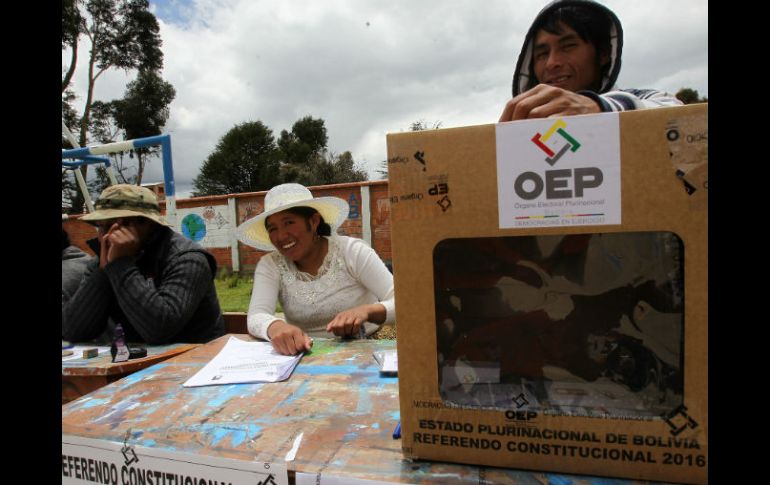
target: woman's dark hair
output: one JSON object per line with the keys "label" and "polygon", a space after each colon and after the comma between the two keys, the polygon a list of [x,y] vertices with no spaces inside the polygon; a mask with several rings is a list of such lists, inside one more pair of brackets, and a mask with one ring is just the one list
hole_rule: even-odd
{"label": "woman's dark hair", "polygon": [[323,216],[314,208],[303,206],[286,209],[288,210],[285,211],[302,217],[306,219],[308,229],[310,229],[310,224],[309,220],[314,214],[318,213],[320,218],[320,222],[315,233],[320,236],[331,236],[331,228],[329,224],[325,222]]}

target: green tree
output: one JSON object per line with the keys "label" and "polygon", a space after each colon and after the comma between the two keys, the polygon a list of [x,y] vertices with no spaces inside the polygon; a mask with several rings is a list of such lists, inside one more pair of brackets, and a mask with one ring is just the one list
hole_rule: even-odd
{"label": "green tree", "polygon": [[339,155],[324,150],[303,166],[293,165],[282,167],[283,182],[294,182],[309,186],[354,182],[367,180],[367,175],[365,171],[357,166],[350,151],[346,151]]}
{"label": "green tree", "polygon": [[278,160],[279,156],[271,130],[260,121],[239,123],[221,138],[212,154],[204,161],[199,174],[194,180],[193,197],[266,190],[280,183],[279,166]]}
{"label": "green tree", "polygon": [[[139,68],[159,71],[163,64],[162,42],[159,33],[159,26],[156,18],[149,10],[149,0],[63,0],[62,39],[62,49],[71,48],[73,52],[71,63],[67,68],[62,84],[63,94],[69,84],[77,62],[77,46],[80,34],[87,36],[91,43],[91,49],[88,56],[88,85],[83,113],[79,120],[79,145],[87,146],[92,106],[94,101],[94,89],[97,79],[106,71],[114,68],[128,70]],[[78,211],[82,209],[82,200],[72,205],[74,210]],[[87,175],[87,165],[80,168],[85,179]]]}
{"label": "green tree", "polygon": [[194,182],[193,196],[224,194],[267,190],[280,183],[295,182],[308,186],[360,181],[367,180],[366,172],[358,167],[349,150],[338,155],[327,150],[326,145],[328,137],[323,119],[317,119],[307,116],[294,123],[291,132],[283,130],[277,143],[273,140],[272,132],[261,121],[240,124],[231,129],[219,142],[214,152],[207,158]]}
{"label": "green tree", "polygon": [[676,93],[675,97],[685,104],[700,103],[708,101],[707,97],[699,97],[698,91],[691,88],[682,88]]}
{"label": "green tree", "polygon": [[[166,82],[155,72],[142,70],[136,79],[128,84],[123,98],[108,102],[96,101],[92,102],[89,132],[92,139],[102,144],[157,135],[161,134],[169,115],[169,105],[175,96],[175,91],[172,85]],[[160,147],[147,147],[125,152],[111,154],[112,166],[117,180],[121,183],[141,184],[147,157],[156,154],[160,151]],[[88,182],[89,190],[94,197],[110,184],[104,165],[96,165],[96,178]],[[136,166],[126,159],[136,160]]]}
{"label": "green tree", "polygon": [[72,213],[72,200],[77,192],[77,187],[71,170],[62,168],[62,214],[68,213]]}
{"label": "green tree", "polygon": [[329,152],[327,148],[328,136],[324,120],[308,115],[295,122],[290,132],[286,130],[282,131],[277,143],[281,161],[281,177],[283,182],[296,182],[307,186],[360,181],[367,180],[366,172],[356,167],[351,153],[347,151],[339,155]]}
{"label": "green tree", "polygon": [[328,138],[324,120],[320,118],[316,119],[308,115],[295,122],[292,127],[291,133],[286,130],[282,130],[277,143],[278,147],[283,163],[292,165],[301,166],[306,164],[315,158],[327,146]]}
{"label": "green tree", "polygon": [[330,153],[324,162],[328,163],[332,166],[333,170],[332,176],[322,183],[324,184],[341,183],[364,181],[368,179],[366,172],[357,166],[350,151],[346,151],[341,154],[337,155]]}
{"label": "green tree", "polygon": [[[82,209],[83,200],[82,195],[80,195],[73,171],[62,166],[62,213],[73,213],[73,205],[77,203],[78,198],[80,198],[80,206]],[[78,116],[72,105],[77,96],[71,90],[65,90],[62,95],[62,115],[64,123],[68,126],[74,126],[77,122]],[[69,140],[62,135],[62,147],[66,149],[73,148]]]}
{"label": "green tree", "polygon": [[102,144],[111,143],[117,141],[121,132],[116,123],[114,114],[115,110],[115,101],[105,102],[97,100],[93,102],[91,109],[91,117],[89,133],[92,140]]}
{"label": "green tree", "polygon": [[[427,121],[423,119],[412,122],[410,125],[409,131],[413,132],[434,129],[439,129],[443,123],[440,121],[436,121],[431,124],[433,125],[428,125]],[[380,175],[380,179],[384,180],[388,178],[388,164],[387,160],[380,161],[380,167],[377,171]]]}
{"label": "green tree", "polygon": [[[140,70],[137,79],[129,83],[123,99],[112,101],[112,113],[117,127],[123,131],[123,139],[129,140],[139,138],[160,135],[170,115],[170,110],[169,106],[175,97],[176,92],[172,85],[161,78],[156,72],[148,70]],[[159,146],[135,149],[138,166],[136,180],[137,185],[142,183],[146,157],[156,154],[161,150]]]}
{"label": "green tree", "polygon": [[[76,111],[72,105],[77,97],[71,90],[65,90],[62,94],[62,115],[64,123],[69,127],[77,124],[78,116]],[[70,142],[63,137],[62,138],[63,147],[72,148]]]}
{"label": "green tree", "polygon": [[[112,143],[121,140],[127,139],[115,119],[115,100],[108,102],[94,101],[92,108],[91,133],[95,140],[102,144]],[[111,160],[112,169],[118,183],[131,184],[138,184],[137,168],[126,159],[134,159],[130,152],[118,152],[107,155]],[[87,183],[92,198],[96,198],[111,183],[107,173],[106,166],[98,163],[95,167],[95,177]]]}
{"label": "green tree", "polygon": [[92,45],[88,61],[88,85],[86,103],[81,121],[80,142],[82,146],[86,145],[89,118],[95,84],[99,76],[111,68],[117,68],[127,70],[139,68],[159,71],[163,65],[162,41],[159,32],[159,25],[156,18],[149,10],[149,0],[89,0],[86,5],[86,9],[90,15],[91,22],[83,26],[85,35],[89,37]]}
{"label": "green tree", "polygon": [[430,126],[427,121],[423,119],[416,121],[411,123],[409,131],[414,132],[418,131],[422,131],[434,129],[439,129],[443,123],[440,121],[436,121]]}
{"label": "green tree", "polygon": [[62,0],[62,51],[69,47],[71,51],[70,65],[66,69],[64,78],[62,81],[62,93],[64,94],[73,76],[77,64],[78,46],[78,41],[83,20],[75,0]]}
{"label": "green tree", "polygon": [[[89,133],[92,139],[103,144],[117,141],[121,132],[120,128],[115,124],[113,102],[94,101],[91,112],[91,119]],[[82,205],[82,196],[76,183],[72,169],[63,169],[62,192],[63,212],[81,212],[83,207],[77,211],[73,209],[73,201],[79,199]],[[121,183],[135,183],[136,175],[128,175],[135,168],[125,163],[125,152],[109,155],[116,179]],[[87,188],[93,200],[110,184],[105,166],[101,164],[96,164],[94,172],[96,176],[87,182]],[[71,109],[67,103],[63,103],[63,114],[66,125],[68,119],[77,118],[77,114]],[[69,141],[63,138],[62,143],[63,147],[71,148]],[[74,95],[68,91],[72,99]]]}
{"label": "green tree", "polygon": [[[114,109],[114,101],[109,102],[93,101],[91,113],[90,133],[94,140],[101,144],[112,143],[119,140],[121,131],[115,122]],[[110,154],[112,169],[119,183],[134,183],[137,177],[127,174],[134,168],[125,165],[125,152]],[[94,169],[96,177],[87,182],[89,192],[94,200],[110,184],[105,165],[97,164]]]}

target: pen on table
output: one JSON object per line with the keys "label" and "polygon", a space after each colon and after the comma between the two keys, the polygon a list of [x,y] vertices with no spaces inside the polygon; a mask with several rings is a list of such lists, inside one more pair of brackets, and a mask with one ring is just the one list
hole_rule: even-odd
{"label": "pen on table", "polygon": [[394,440],[395,439],[399,439],[401,436],[401,427],[400,420],[397,424],[392,436]]}

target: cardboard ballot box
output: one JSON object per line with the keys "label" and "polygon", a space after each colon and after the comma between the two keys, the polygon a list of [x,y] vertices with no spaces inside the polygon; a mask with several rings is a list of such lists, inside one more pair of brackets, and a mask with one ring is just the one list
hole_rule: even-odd
{"label": "cardboard ballot box", "polygon": [[399,378],[403,452],[410,458],[461,462],[494,466],[693,483],[705,483],[708,469],[707,256],[707,182],[708,104],[517,122],[387,135],[395,288],[397,301]]}

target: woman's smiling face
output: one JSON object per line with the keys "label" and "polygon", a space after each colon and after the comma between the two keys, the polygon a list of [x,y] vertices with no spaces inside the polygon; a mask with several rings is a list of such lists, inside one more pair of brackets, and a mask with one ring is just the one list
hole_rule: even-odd
{"label": "woman's smiling face", "polygon": [[282,255],[293,261],[303,260],[313,249],[316,229],[320,221],[320,217],[317,213],[308,218],[286,211],[282,211],[267,218],[265,224],[271,242]]}

